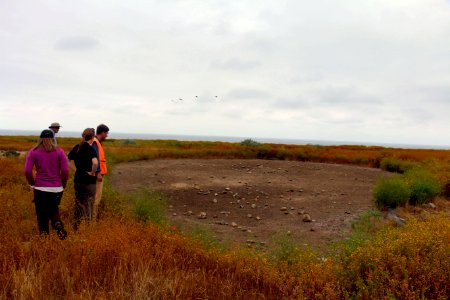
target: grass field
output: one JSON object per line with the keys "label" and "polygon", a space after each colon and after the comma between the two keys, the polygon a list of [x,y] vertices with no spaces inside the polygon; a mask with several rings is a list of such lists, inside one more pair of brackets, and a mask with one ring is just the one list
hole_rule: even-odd
{"label": "grass field", "polygon": [[[418,219],[407,206],[404,211],[408,219],[405,228],[392,227],[382,220],[377,212],[369,212],[354,223],[354,233],[350,238],[335,245],[325,257],[302,247],[288,236],[278,236],[278,247],[269,253],[247,248],[225,248],[177,231],[171,224],[139,221],[135,214],[134,200],[118,193],[106,182],[105,193],[105,212],[100,222],[84,226],[76,233],[70,231],[68,239],[60,242],[54,234],[47,237],[38,237],[31,191],[23,175],[24,156],[15,156],[15,151],[27,151],[35,144],[36,137],[0,137],[0,151],[15,150],[0,158],[0,298],[35,299],[106,299],[110,298],[137,299],[283,299],[287,298],[310,299],[365,299],[386,298],[409,299],[447,299],[450,294],[450,207],[444,193],[450,179],[450,150],[414,150],[356,146],[343,146],[329,147],[310,145],[301,146],[285,145],[241,145],[237,143],[162,141],[112,140],[104,143],[111,169],[115,163],[156,158],[245,158],[282,159],[349,164],[378,167],[419,164],[439,178],[443,193],[436,201],[441,209],[425,211]],[[74,195],[71,180],[61,203],[62,219],[69,225]],[[79,140],[60,138],[58,142],[66,152]]]}

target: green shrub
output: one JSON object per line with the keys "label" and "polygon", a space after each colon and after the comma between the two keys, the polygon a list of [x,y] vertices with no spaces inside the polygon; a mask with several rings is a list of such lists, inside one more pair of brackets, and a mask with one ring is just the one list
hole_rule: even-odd
{"label": "green shrub", "polygon": [[126,139],[122,141],[122,144],[125,145],[135,145],[137,144],[136,140],[132,139]]}
{"label": "green shrub", "polygon": [[405,182],[402,177],[398,176],[392,176],[390,177],[381,177],[377,182],[374,188],[373,194],[374,198],[374,202],[377,208],[381,209],[387,207],[395,208],[395,207],[403,205],[407,203],[409,199],[411,194],[410,190],[408,186]]}
{"label": "green shrub", "polygon": [[205,224],[198,224],[190,230],[185,234],[191,238],[200,242],[201,244],[210,249],[215,249],[223,251],[230,248],[230,241],[221,242],[217,237],[211,227]]}
{"label": "green shrub", "polygon": [[401,174],[414,167],[415,167],[416,164],[410,161],[406,160],[402,160],[397,158],[391,157],[386,157],[381,160],[380,164],[380,168],[383,170],[391,172],[401,173]]}
{"label": "green shrub", "polygon": [[292,153],[285,149],[279,149],[276,153],[276,158],[280,160],[284,160],[292,158]]}
{"label": "green shrub", "polygon": [[6,157],[16,157],[20,156],[20,153],[15,150],[8,150],[6,151],[2,154]]}
{"label": "green shrub", "polygon": [[417,204],[421,204],[425,203],[431,199],[435,197],[441,193],[441,186],[437,178],[427,170],[420,168],[413,168],[405,173],[405,178],[408,185],[411,191],[411,194],[409,202],[414,205]]}
{"label": "green shrub", "polygon": [[163,225],[166,221],[165,214],[166,204],[166,200],[160,193],[144,190],[139,193],[135,195],[133,195],[132,199],[134,203],[134,214],[136,218],[140,221],[151,221],[158,224]]}
{"label": "green shrub", "polygon": [[272,240],[274,244],[274,247],[272,251],[271,256],[275,261],[279,261],[286,262],[291,265],[299,261],[302,252],[298,245],[292,236],[287,234],[278,234],[274,236],[273,235]]}
{"label": "green shrub", "polygon": [[373,238],[378,231],[382,229],[384,225],[382,221],[381,212],[374,210],[370,210],[363,213],[356,219],[351,223],[351,229],[352,227],[351,235],[343,240],[339,241],[332,245],[332,250],[334,250],[336,256],[335,257],[339,260],[344,260],[348,258],[355,250],[363,245],[367,241]]}
{"label": "green shrub", "polygon": [[262,144],[258,142],[251,139],[247,139],[243,140],[240,144],[241,144],[241,146],[253,147],[257,147],[261,145]]}

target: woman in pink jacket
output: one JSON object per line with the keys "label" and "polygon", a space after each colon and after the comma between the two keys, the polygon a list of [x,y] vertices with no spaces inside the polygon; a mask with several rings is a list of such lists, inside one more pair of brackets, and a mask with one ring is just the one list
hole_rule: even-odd
{"label": "woman in pink jacket", "polygon": [[[56,230],[58,237],[62,240],[66,239],[67,233],[61,220],[59,212],[59,206],[62,197],[63,191],[66,186],[68,177],[68,162],[66,157],[64,151],[55,144],[53,132],[47,129],[42,131],[37,145],[28,152],[25,168],[25,174],[28,182],[34,190],[34,201],[37,218],[38,227],[41,234],[49,234],[49,221],[51,221],[52,227]],[[33,175],[33,168],[37,169],[35,177]]]}

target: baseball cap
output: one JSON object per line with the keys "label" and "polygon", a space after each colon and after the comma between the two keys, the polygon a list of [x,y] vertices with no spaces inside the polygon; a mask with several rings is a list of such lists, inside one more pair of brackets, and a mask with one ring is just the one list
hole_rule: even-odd
{"label": "baseball cap", "polygon": [[54,138],[54,135],[53,131],[52,131],[48,129],[45,129],[41,132],[40,137],[41,138]]}

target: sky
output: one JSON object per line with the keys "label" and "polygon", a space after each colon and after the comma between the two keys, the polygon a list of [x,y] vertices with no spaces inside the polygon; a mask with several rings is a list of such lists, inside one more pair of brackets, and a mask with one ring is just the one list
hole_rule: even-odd
{"label": "sky", "polygon": [[450,145],[450,0],[390,0],[202,1],[110,1],[80,0],[74,1],[0,0],[0,129],[21,130],[41,130],[56,120],[63,125],[62,131],[78,131],[104,123],[110,127],[111,132],[279,138],[426,145]]}

